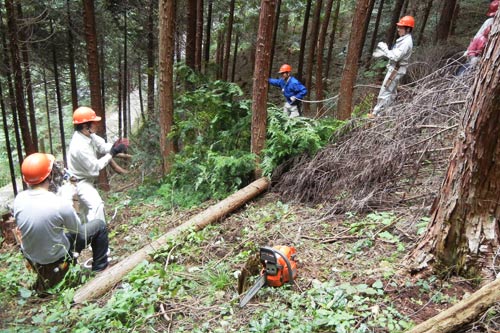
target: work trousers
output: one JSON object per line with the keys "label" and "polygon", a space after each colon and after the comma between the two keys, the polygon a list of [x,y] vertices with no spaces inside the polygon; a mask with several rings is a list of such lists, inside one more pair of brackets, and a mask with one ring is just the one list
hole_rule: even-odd
{"label": "work trousers", "polygon": [[377,103],[372,113],[375,115],[379,114],[379,113],[393,102],[397,95],[397,87],[401,78],[404,76],[404,73],[397,72],[392,81],[388,84],[387,84],[390,79],[392,72],[396,69],[389,69],[385,77],[380,91],[377,99]]}
{"label": "work trousers", "polygon": [[290,103],[286,102],[283,110],[285,114],[292,118],[300,116],[299,108],[298,105],[291,105]]}
{"label": "work trousers", "polygon": [[101,220],[105,222],[104,203],[98,191],[94,186],[94,182],[86,179],[82,179],[76,183],[76,188],[78,197],[81,205],[80,208],[85,216],[87,221],[91,221],[96,219]]}

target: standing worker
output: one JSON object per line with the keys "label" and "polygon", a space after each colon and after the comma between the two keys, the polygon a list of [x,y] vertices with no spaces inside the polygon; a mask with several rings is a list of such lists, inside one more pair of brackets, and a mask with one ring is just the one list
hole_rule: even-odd
{"label": "standing worker", "polygon": [[[96,123],[100,121],[101,117],[97,116],[93,109],[86,107],[78,107],[73,114],[73,123],[75,126],[75,131],[70,143],[68,163],[68,168],[71,175],[76,178],[76,191],[80,201],[86,211],[87,222],[96,219],[105,221],[104,207],[104,203],[100,195],[94,186],[96,180],[100,171],[108,165],[110,161],[116,154],[126,152],[128,145],[128,140],[118,140],[114,144],[108,143],[102,138],[95,133],[97,128]],[[97,154],[102,154],[103,156],[99,158]]]}
{"label": "standing worker", "polygon": [[307,94],[307,90],[305,86],[295,78],[296,77],[291,76],[292,67],[287,64],[283,64],[278,72],[282,77],[278,79],[269,78],[268,81],[270,85],[276,86],[281,88],[286,101],[284,105],[284,112],[291,118],[301,115],[300,105],[301,107],[301,101]]}
{"label": "standing worker", "polygon": [[371,118],[379,114],[384,109],[392,103],[397,94],[397,87],[401,78],[403,77],[406,72],[413,45],[411,33],[415,23],[413,16],[403,16],[397,24],[398,39],[392,49],[389,50],[387,44],[383,42],[379,42],[374,55],[384,56],[388,58],[389,62],[387,66],[388,69],[378,96],[376,105],[374,108],[372,113],[367,115]]}
{"label": "standing worker", "polygon": [[108,234],[105,222],[101,220],[94,220],[82,225],[72,205],[72,201],[49,191],[49,186],[52,180],[52,172],[54,161],[54,155],[39,153],[33,153],[25,158],[21,167],[23,179],[29,185],[28,189],[18,194],[14,201],[14,215],[20,234],[20,241],[23,254],[37,274],[37,280],[34,287],[37,291],[41,292],[53,286],[62,280],[73,260],[72,252],[81,252],[89,243],[92,247],[93,256],[92,271],[103,271],[108,265]]}

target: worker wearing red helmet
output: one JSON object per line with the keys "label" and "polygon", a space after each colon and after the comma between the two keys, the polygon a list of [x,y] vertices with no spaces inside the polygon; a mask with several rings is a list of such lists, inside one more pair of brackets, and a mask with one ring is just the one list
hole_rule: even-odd
{"label": "worker wearing red helmet", "polygon": [[34,286],[37,291],[43,291],[58,283],[64,276],[68,269],[68,264],[73,262],[72,251],[81,252],[88,244],[92,244],[93,257],[92,270],[97,271],[104,270],[108,265],[108,234],[105,222],[101,220],[94,220],[82,225],[72,205],[72,201],[57,195],[49,190],[54,162],[54,155],[39,153],[33,153],[25,158],[21,167],[23,180],[29,185],[28,189],[18,194],[14,201],[14,215],[21,237],[20,241],[22,252],[38,275],[37,281]]}
{"label": "worker wearing red helmet", "polygon": [[86,210],[86,217],[88,221],[95,219],[99,219],[105,221],[104,207],[104,203],[94,184],[98,176],[100,171],[108,165],[113,156],[119,153],[124,153],[128,147],[128,140],[119,140],[113,144],[107,142],[95,133],[97,128],[97,124],[102,118],[97,116],[94,110],[89,107],[82,106],[76,109],[73,114],[73,122],[75,129],[69,148],[68,166],[69,172],[76,180],[76,191],[83,209]]}
{"label": "worker wearing red helmet", "polygon": [[296,117],[300,115],[300,111],[301,101],[307,94],[307,90],[305,86],[299,81],[291,75],[292,67],[288,64],[283,64],[278,72],[282,77],[278,79],[269,78],[268,83],[274,86],[280,87],[284,96],[286,100],[284,107],[284,111],[290,118]]}
{"label": "worker wearing red helmet", "polygon": [[412,51],[413,45],[412,37],[411,33],[415,25],[414,17],[410,16],[404,16],[397,23],[398,38],[395,44],[390,50],[385,42],[379,42],[373,56],[383,56],[388,58],[389,62],[387,66],[388,70],[385,77],[377,99],[377,103],[369,117],[377,115],[384,109],[392,103],[397,94],[397,87],[401,78],[405,75]]}

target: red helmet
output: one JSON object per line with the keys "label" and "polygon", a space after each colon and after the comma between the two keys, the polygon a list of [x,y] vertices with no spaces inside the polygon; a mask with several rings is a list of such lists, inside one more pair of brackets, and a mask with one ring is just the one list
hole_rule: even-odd
{"label": "red helmet", "polygon": [[92,121],[100,121],[101,117],[97,116],[94,110],[88,107],[82,106],[83,107],[79,107],[74,111],[73,116],[73,124],[80,124]]}
{"label": "red helmet", "polygon": [[280,68],[279,72],[278,72],[279,74],[287,72],[291,72],[292,71],[292,67],[288,64],[283,64]]}
{"label": "red helmet", "polygon": [[23,179],[27,184],[31,185],[35,185],[40,183],[44,181],[50,174],[52,170],[55,159],[54,155],[42,153],[33,153],[25,158],[22,164],[21,168]]}
{"label": "red helmet", "polygon": [[415,22],[414,17],[410,16],[403,16],[396,25],[400,27],[409,27],[414,28]]}
{"label": "red helmet", "polygon": [[485,14],[489,17],[494,17],[497,11],[499,6],[499,1],[497,0],[493,0],[495,1],[490,2],[489,8],[487,14]]}

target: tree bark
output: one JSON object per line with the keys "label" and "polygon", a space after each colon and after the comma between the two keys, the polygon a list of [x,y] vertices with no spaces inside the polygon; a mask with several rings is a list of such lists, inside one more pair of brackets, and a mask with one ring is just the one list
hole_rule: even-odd
{"label": "tree bark", "polygon": [[202,52],[203,27],[203,15],[204,1],[202,0],[197,0],[197,5],[196,28],[196,36],[195,59],[195,69],[199,72],[201,72]]}
{"label": "tree bark", "polygon": [[235,76],[237,60],[238,51],[240,35],[237,32],[236,36],[234,48],[232,65],[231,80],[231,82],[235,82]]}
{"label": "tree bark", "polygon": [[453,16],[454,11],[456,6],[457,0],[445,0],[444,5],[442,9],[437,27],[436,38],[436,42],[446,41],[450,33]]}
{"label": "tree bark", "polygon": [[201,230],[208,225],[220,220],[225,216],[234,211],[250,200],[267,190],[270,183],[267,178],[260,178],[252,183],[223,200],[217,204],[212,206],[200,213],[181,225],[171,230],[162,236],[133,254],[129,256],[124,260],[102,273],[78,290],[76,292],[73,300],[77,304],[96,298],[102,295],[115,285],[136,266],[145,260],[152,261],[152,255],[174,238],[180,238],[184,237],[186,232],[197,231]]}
{"label": "tree bark", "polygon": [[267,110],[268,80],[268,75],[270,67],[270,55],[275,14],[277,0],[262,0],[259,21],[259,27],[256,44],[256,57],[253,78],[252,105],[251,143],[251,152],[257,156],[255,174],[257,179],[261,175],[260,162],[260,155],[265,144],[267,124]]}
{"label": "tree bark", "polygon": [[375,48],[375,43],[376,45],[377,39],[378,30],[380,23],[380,19],[381,19],[384,2],[384,0],[380,0],[379,6],[373,33],[372,36],[369,52],[369,56],[371,60],[371,56]]}
{"label": "tree bark", "polygon": [[299,81],[302,81],[303,67],[304,61],[307,36],[308,27],[309,23],[310,11],[312,3],[312,0],[307,0],[306,7],[304,15],[304,20],[301,38],[299,54],[298,65],[296,76]]}
{"label": "tree bark", "polygon": [[396,24],[399,20],[401,12],[402,7],[404,3],[404,0],[396,0],[396,2],[392,12],[391,20],[386,34],[386,40],[387,44],[392,45],[396,34],[396,28],[397,30]]}
{"label": "tree bark", "polygon": [[204,53],[205,73],[207,73],[207,69],[210,58],[210,45],[211,41],[210,37],[211,37],[212,15],[213,0],[208,0],[208,5],[207,20],[206,27],[205,40]]}
{"label": "tree bark", "polygon": [[431,220],[425,235],[411,254],[414,264],[412,268],[417,271],[433,263],[437,270],[464,275],[490,275],[494,254],[499,250],[500,244],[499,226],[500,208],[498,199],[500,195],[500,119],[500,49],[500,19],[497,14],[490,33],[490,38],[473,85],[470,91],[462,127],[455,143],[447,173],[439,194],[431,210]]}
{"label": "tree bark", "polygon": [[123,88],[122,95],[122,99],[123,133],[123,137],[127,139],[129,135],[128,131],[129,129],[128,122],[128,114],[129,108],[128,99],[130,91],[129,92],[128,77],[129,73],[128,66],[128,37],[127,39],[128,32],[127,11],[125,8],[124,13],[124,20],[123,43],[123,69],[122,90]]}
{"label": "tree bark", "polygon": [[358,70],[359,50],[364,39],[363,36],[364,27],[363,22],[368,19],[371,0],[359,0],[357,3],[352,23],[352,28],[349,42],[348,51],[344,68],[342,75],[341,83],[339,91],[338,114],[338,118],[341,120],[345,120],[350,118],[352,110],[353,89]]}
{"label": "tree bark", "polygon": [[273,36],[271,48],[270,65],[269,77],[273,76],[272,75],[273,64],[276,45],[276,42],[278,33],[279,21],[281,9],[281,0],[278,0],[277,5],[273,30]]}
{"label": "tree bark", "polygon": [[187,0],[186,21],[186,36],[185,53],[185,57],[186,65],[195,71],[195,62],[196,40],[196,33],[197,21],[196,17],[197,13],[197,0]]}
{"label": "tree bark", "polygon": [[[307,89],[307,97],[311,96],[312,80],[312,75],[314,63],[314,56],[316,51],[321,20],[322,0],[317,0],[315,9],[313,17],[311,34],[309,38],[310,40],[308,56],[307,61],[307,67],[305,81],[305,85]],[[309,103],[304,103],[303,106],[304,110],[304,114],[308,115],[310,106]]]}
{"label": "tree bark", "polygon": [[5,146],[8,159],[12,187],[14,196],[17,196],[18,191],[17,190],[17,185],[16,181],[15,170],[12,153],[10,140],[9,129],[7,121],[7,114],[5,106],[3,94],[3,89],[0,83],[0,106],[2,115],[3,127],[5,142]]}
{"label": "tree bark", "polygon": [[477,318],[489,308],[500,301],[500,279],[496,279],[496,280],[487,284],[470,296],[466,298],[444,311],[409,330],[407,333],[441,333],[456,332],[461,327],[471,322]]}
{"label": "tree bark", "polygon": [[422,21],[420,24],[420,28],[416,44],[419,45],[421,45],[424,35],[424,33],[428,18],[429,17],[432,6],[433,0],[428,0],[425,7],[423,16]]}
{"label": "tree bark", "polygon": [[325,73],[325,77],[327,80],[325,84],[325,89],[327,89],[327,84],[330,77],[330,68],[332,67],[333,55],[333,49],[335,41],[335,37],[337,29],[341,1],[337,0],[335,11],[332,22],[332,26],[330,36],[328,49],[328,53],[326,63]]}
{"label": "tree bark", "polygon": [[49,140],[50,153],[54,156],[53,142],[51,126],[50,116],[49,97],[47,83],[47,79],[45,69],[43,69],[42,73],[44,89],[45,100],[46,114],[47,125],[47,129]]}
{"label": "tree bark", "polygon": [[72,29],[73,31],[73,26],[71,18],[70,5],[70,0],[67,0],[66,3],[67,10],[68,32],[68,43],[67,41],[68,48],[68,57],[70,73],[71,96],[72,104],[72,109],[75,110],[79,107],[78,102],[77,86],[75,65],[74,46],[73,47],[74,41],[73,34]]}
{"label": "tree bark", "polygon": [[[333,0],[328,0],[325,10],[325,15],[323,19],[321,30],[319,35],[317,56],[316,65],[316,100],[323,100],[323,54],[326,38],[328,28],[332,9],[333,4]],[[317,113],[319,113],[322,108],[323,103],[317,103]]]}
{"label": "tree bark", "polygon": [[[56,46],[52,43],[52,59],[54,71],[54,81],[56,96],[57,106],[59,125],[59,129],[61,144],[61,148],[63,156],[63,161],[65,166],[67,166],[67,158],[66,149],[65,134],[64,125],[62,104],[60,88],[58,67],[56,50]],[[51,19],[50,24],[51,35],[54,34],[53,23]]]}
{"label": "tree bark", "polygon": [[148,41],[147,60],[147,95],[148,93],[147,102],[147,111],[148,119],[151,120],[155,119],[155,107],[154,109],[155,99],[154,93],[155,89],[155,49],[154,18],[154,0],[150,0],[148,14],[148,21],[147,26],[148,32],[147,37]]}
{"label": "tree bark", "polygon": [[20,57],[18,34],[18,29],[16,21],[17,17],[16,9],[12,0],[6,0],[5,3],[7,15],[7,19],[10,42],[10,47],[12,66],[12,70],[14,74],[15,96],[16,106],[23,144],[26,155],[36,152],[36,148],[32,139],[25,105],[22,72]]}
{"label": "tree bark", "polygon": [[229,14],[226,33],[226,37],[224,45],[224,50],[223,69],[222,80],[227,81],[228,77],[228,71],[230,62],[230,56],[231,42],[233,27],[234,18],[234,14],[235,0],[231,0],[229,7]]}
{"label": "tree bark", "polygon": [[163,164],[162,172],[164,176],[170,171],[171,165],[171,157],[174,153],[174,145],[172,140],[167,138],[172,129],[174,109],[173,108],[173,73],[174,51],[175,44],[174,37],[175,28],[176,0],[160,0],[159,5],[159,101],[160,138],[160,147]]}

